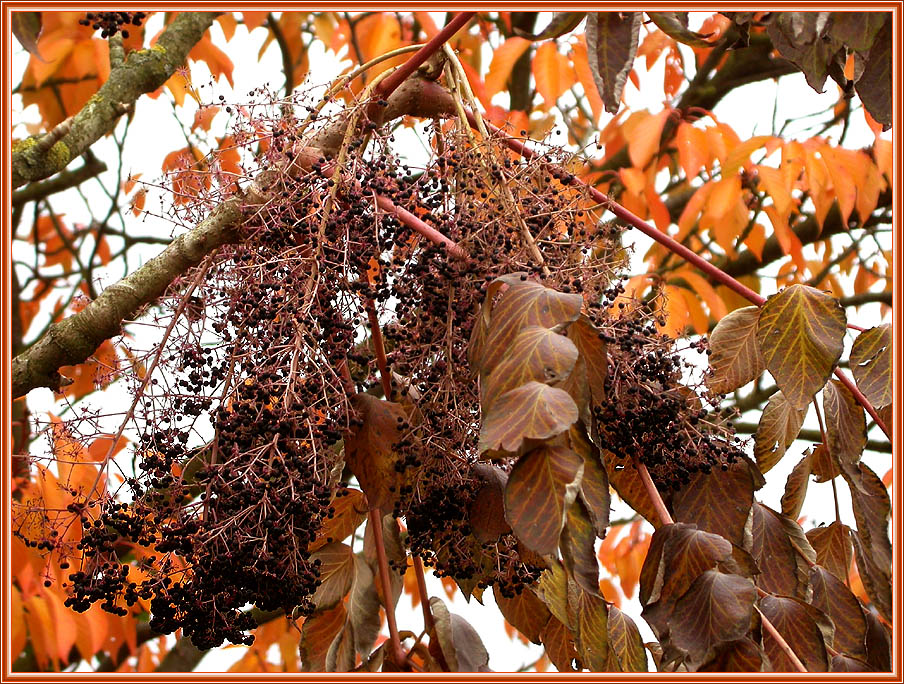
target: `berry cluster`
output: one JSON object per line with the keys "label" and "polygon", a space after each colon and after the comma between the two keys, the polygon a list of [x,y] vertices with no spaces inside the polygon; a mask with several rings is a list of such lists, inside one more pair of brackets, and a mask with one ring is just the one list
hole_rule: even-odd
{"label": "berry cluster", "polygon": [[[621,306],[621,315],[602,327],[608,346],[610,372],[606,381],[605,400],[592,408],[598,444],[620,459],[639,458],[647,467],[661,491],[671,491],[689,483],[691,474],[695,472],[709,473],[713,468],[727,469],[742,452],[729,424],[723,421],[717,412],[705,407],[705,398],[682,379],[692,365],[683,358],[670,338],[657,333],[656,320],[647,304],[629,308],[622,297],[623,287],[617,284],[606,293],[605,305]],[[694,343],[692,348],[704,351],[706,344]]]}
{"label": "berry cluster", "polygon": [[128,26],[141,27],[143,21],[146,17],[146,12],[110,11],[88,12],[78,23],[84,26],[90,26],[95,30],[102,30],[101,38],[110,38],[121,32],[123,39],[129,38]]}

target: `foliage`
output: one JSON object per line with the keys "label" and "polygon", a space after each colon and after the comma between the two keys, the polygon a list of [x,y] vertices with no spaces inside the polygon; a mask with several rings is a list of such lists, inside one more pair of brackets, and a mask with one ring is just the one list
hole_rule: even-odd
{"label": "foliage", "polygon": [[[81,661],[101,671],[192,670],[205,650],[228,642],[249,646],[232,671],[488,671],[492,660],[477,630],[424,589],[424,565],[467,599],[490,596],[515,635],[545,648],[537,669],[608,671],[885,671],[891,668],[890,482],[862,462],[872,428],[889,435],[893,402],[891,325],[858,328],[848,310],[872,302],[891,307],[891,140],[891,14],[867,12],[732,12],[709,15],[695,31],[684,12],[556,12],[540,31],[533,12],[460,13],[443,29],[429,13],[246,12],[216,17],[222,43],[199,16],[183,67],[151,60],[192,28],[169,13],[14,12],[13,32],[31,56],[17,91],[42,117],[12,154],[33,181],[13,194],[13,383],[14,393],[12,650],[17,670],[59,670]],[[821,131],[801,139],[778,130],[744,139],[712,110],[737,88],[799,71],[818,92],[831,77],[840,94]],[[128,68],[149,98],[167,98],[184,126],[185,142],[164,156],[160,181],[123,171],[123,148],[138,101],[104,104],[97,91]],[[239,102],[212,94],[232,81],[236,56],[228,48],[240,24],[280,50],[285,96],[260,85]],[[106,213],[91,206],[88,226],[54,209],[55,193],[80,188],[118,164]],[[851,519],[820,527],[802,518],[810,479],[851,491]],[[803,437],[814,442],[788,476],[780,512],[756,499],[766,477]],[[627,83],[657,89],[648,72],[663,60],[662,110],[625,108]],[[324,94],[310,59],[315,42],[346,61],[346,69]],[[31,420],[24,394],[48,386],[71,416]],[[396,623],[395,607],[404,591],[424,610],[422,633]],[[842,145],[852,116],[863,116],[876,137],[865,150]],[[630,273],[629,228],[653,238],[641,273]],[[88,148],[102,134],[110,134],[121,159],[99,161]],[[185,227],[176,238],[141,233],[149,217]],[[411,161],[395,138],[413,134],[423,142],[426,161]],[[103,106],[124,118],[93,136],[90,122]],[[127,277],[98,293],[95,275],[113,264]],[[129,406],[91,412],[86,401],[108,402],[125,387]],[[135,250],[163,244],[161,255],[135,268]],[[70,148],[85,156],[83,169],[65,170]],[[561,146],[546,139],[557,124],[569,132]],[[642,615],[656,639],[646,644],[635,619]],[[609,520],[616,499],[632,518]],[[803,429],[811,405],[821,430]]]}

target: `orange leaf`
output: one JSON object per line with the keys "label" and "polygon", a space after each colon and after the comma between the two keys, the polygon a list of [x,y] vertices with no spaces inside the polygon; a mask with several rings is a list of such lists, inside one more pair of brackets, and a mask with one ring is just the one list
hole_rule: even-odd
{"label": "orange leaf", "polygon": [[625,167],[619,170],[619,175],[622,182],[628,191],[636,195],[642,194],[647,183],[646,174],[640,168],[632,167]]}
{"label": "orange leaf", "polygon": [[586,45],[584,36],[580,36],[578,40],[572,47],[571,57],[575,72],[592,111],[594,126],[598,123],[603,110],[603,102],[595,85],[589,64]]}
{"label": "orange leaf", "polygon": [[415,11],[414,15],[428,39],[432,38],[440,32],[429,12],[419,11]]}
{"label": "orange leaf", "polygon": [[783,175],[780,170],[774,168],[761,165],[755,167],[761,185],[771,198],[776,210],[779,214],[787,216],[793,208],[793,199],[790,190],[785,184]]}
{"label": "orange leaf", "polygon": [[741,183],[740,178],[736,176],[732,176],[714,182],[707,207],[707,214],[717,220],[722,218],[734,207],[741,195]]}
{"label": "orange leaf", "polygon": [[857,190],[855,180],[843,162],[841,155],[839,151],[825,144],[820,151],[833,186],[834,194],[837,201],[843,222],[847,223],[855,205]]}
{"label": "orange leaf", "polygon": [[684,81],[684,67],[683,58],[676,45],[673,44],[668,51],[665,65],[663,82],[664,94],[669,98],[673,98],[678,92]]}
{"label": "orange leaf", "polygon": [[243,21],[249,32],[263,25],[267,18],[269,11],[243,11],[242,13]]}
{"label": "orange leaf", "polygon": [[25,621],[38,665],[44,670],[52,659],[57,669],[59,660],[54,637],[54,624],[50,609],[45,598],[39,595],[34,595],[25,602]]}
{"label": "orange leaf", "polygon": [[[226,53],[212,43],[208,32],[195,45],[189,53],[187,58],[197,61],[204,61],[207,65],[214,79],[218,79],[221,75],[225,76],[230,86],[234,86],[232,74],[234,67],[233,63]],[[257,12],[255,13],[244,13],[246,17],[249,14],[262,14],[266,16],[267,12]]]}
{"label": "orange leaf", "polygon": [[[73,612],[64,604],[64,598],[50,589],[45,589],[44,595],[50,610],[53,622],[51,627],[51,631],[55,653],[61,663],[68,663],[70,652],[76,641],[77,627]],[[51,649],[50,642],[46,644]]]}
{"label": "orange leaf", "polygon": [[711,315],[717,321],[724,317],[727,313],[727,309],[724,302],[709,282],[698,273],[688,268],[684,268],[676,272],[676,276],[682,278],[707,305]]}
{"label": "orange leaf", "polygon": [[658,229],[666,234],[672,221],[667,207],[651,183],[644,188],[644,195],[646,203],[653,221]]}
{"label": "orange leaf", "polygon": [[633,167],[644,168],[658,151],[663,127],[670,114],[669,109],[664,109],[653,116],[647,112],[635,112],[623,125],[624,133],[628,140],[628,151]]}
{"label": "orange leaf", "polygon": [[14,661],[21,652],[25,646],[26,639],[25,614],[21,594],[15,585],[11,586],[10,615],[11,632],[10,637],[10,660]]}
{"label": "orange leaf", "polygon": [[201,106],[197,111],[196,111],[191,128],[193,130],[200,127],[203,131],[209,131],[211,126],[212,121],[219,112],[220,111],[219,107],[213,105]]}
{"label": "orange leaf", "polygon": [[690,321],[695,333],[702,335],[706,334],[708,330],[709,317],[704,310],[698,297],[691,291],[685,288],[679,288],[690,317]]}
{"label": "orange leaf", "polygon": [[[674,338],[681,336],[688,323],[689,313],[681,288],[666,284],[663,288],[663,296],[659,298],[658,316],[663,322],[656,321],[659,332]],[[627,590],[623,579],[622,586],[626,596],[630,596],[632,591]]]}
{"label": "orange leaf", "polygon": [[765,242],[765,229],[763,225],[759,223],[755,223],[744,240],[744,244],[754,253],[759,261],[762,261],[762,253]]}
{"label": "orange leaf", "polygon": [[73,614],[77,629],[75,643],[83,659],[88,660],[101,650],[107,638],[109,625],[106,615],[99,604],[94,604],[86,612]]}
{"label": "orange leaf", "polygon": [[532,62],[532,68],[537,90],[543,98],[547,107],[552,108],[564,92],[575,83],[575,75],[567,58],[558,52],[556,41],[547,41],[537,49]]}
{"label": "orange leaf", "polygon": [[530,45],[530,41],[520,37],[512,37],[505,40],[494,52],[485,81],[486,95],[488,100],[505,88],[515,63],[527,49]]}
{"label": "orange leaf", "polygon": [[678,221],[679,231],[675,239],[681,242],[693,228],[714,186],[713,182],[709,182],[698,188],[694,194],[685,206]]}
{"label": "orange leaf", "polygon": [[772,140],[772,136],[761,135],[753,137],[731,149],[722,167],[721,173],[724,178],[735,174],[741,167],[746,165],[752,152],[763,147],[766,142]]}
{"label": "orange leaf", "polygon": [[227,42],[231,41],[232,37],[234,36],[237,25],[237,20],[232,12],[224,12],[218,17],[217,21],[220,25],[222,31]]}
{"label": "orange leaf", "polygon": [[703,131],[686,122],[682,122],[679,126],[676,136],[676,140],[678,147],[679,163],[683,170],[687,179],[695,177],[703,166],[708,166],[711,160],[708,150],[706,136]]}

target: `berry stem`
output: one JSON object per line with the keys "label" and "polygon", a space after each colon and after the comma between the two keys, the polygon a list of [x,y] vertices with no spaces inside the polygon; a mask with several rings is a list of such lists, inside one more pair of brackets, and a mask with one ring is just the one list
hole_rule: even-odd
{"label": "berry stem", "polygon": [[663,525],[673,524],[673,520],[644,463],[634,455],[633,460],[633,464],[639,475],[645,489],[660,520]]}
{"label": "berry stem", "polygon": [[369,522],[373,530],[384,606],[390,635],[391,655],[396,664],[401,667],[405,665],[407,657],[402,648],[392,602],[392,593],[390,575],[384,543],[383,532],[383,515],[379,508],[370,508],[368,512]]}
{"label": "berry stem", "polygon": [[418,555],[413,555],[413,564],[424,620],[425,630],[429,633],[435,633],[435,624],[430,607],[428,594],[426,584],[424,567],[421,559]]}

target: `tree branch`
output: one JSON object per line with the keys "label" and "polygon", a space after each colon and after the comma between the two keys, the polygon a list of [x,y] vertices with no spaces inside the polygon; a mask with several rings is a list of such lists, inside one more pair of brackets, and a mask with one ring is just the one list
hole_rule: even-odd
{"label": "tree branch", "polygon": [[33,136],[18,144],[12,149],[12,188],[18,188],[26,183],[46,178],[64,169],[73,160],[79,157],[97,140],[111,130],[122,113],[143,94],[156,90],[184,63],[190,50],[201,38],[219,13],[215,12],[181,12],[173,21],[153,47],[132,52],[121,66],[114,68],[101,88],[76,115],[48,133],[40,136]]}
{"label": "tree branch", "polygon": [[85,154],[85,164],[77,169],[63,171],[55,177],[47,181],[33,183],[12,194],[12,206],[19,206],[31,201],[36,201],[57,193],[79,185],[85,181],[98,175],[107,170],[106,164],[92,155]]}

